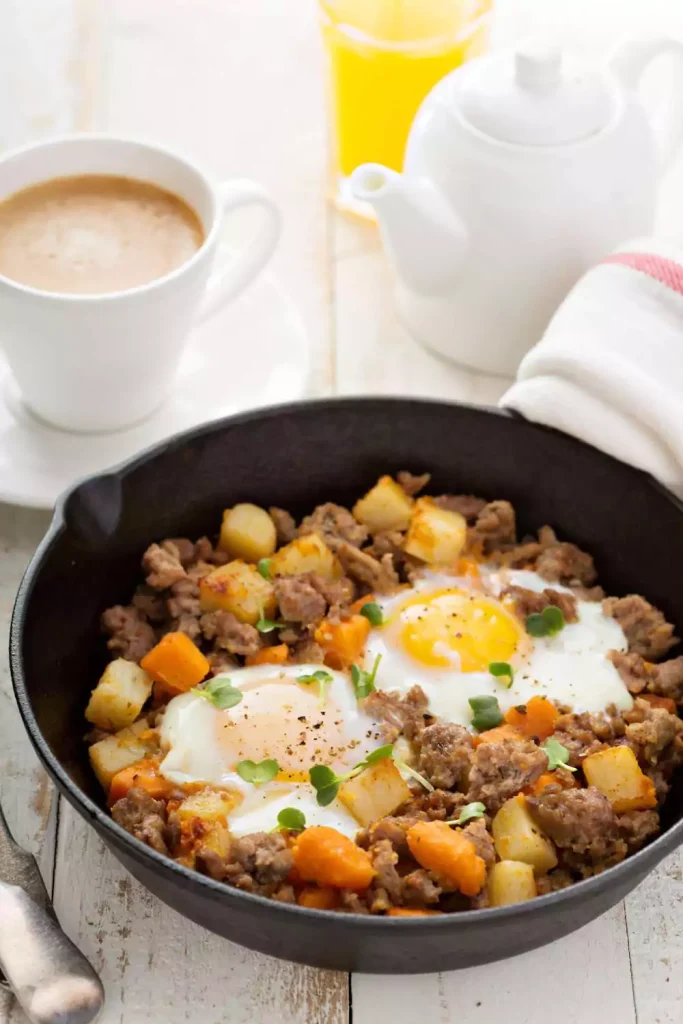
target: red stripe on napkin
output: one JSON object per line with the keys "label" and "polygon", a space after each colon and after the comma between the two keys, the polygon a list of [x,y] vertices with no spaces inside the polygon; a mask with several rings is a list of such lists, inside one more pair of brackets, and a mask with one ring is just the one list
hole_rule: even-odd
{"label": "red stripe on napkin", "polygon": [[636,252],[622,252],[609,255],[602,262],[622,265],[646,274],[678,293],[683,295],[683,267],[675,261],[652,254]]}

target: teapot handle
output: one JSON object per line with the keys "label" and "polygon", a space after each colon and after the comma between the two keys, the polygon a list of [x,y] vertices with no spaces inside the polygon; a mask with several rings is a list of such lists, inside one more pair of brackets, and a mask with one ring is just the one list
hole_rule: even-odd
{"label": "teapot handle", "polygon": [[608,60],[608,65],[619,80],[626,88],[637,89],[642,74],[651,61],[662,55],[671,55],[675,58],[674,67],[674,86],[669,97],[667,114],[654,126],[659,145],[661,170],[665,170],[675,157],[683,139],[683,43],[674,38],[663,36],[643,36],[624,39],[618,43]]}

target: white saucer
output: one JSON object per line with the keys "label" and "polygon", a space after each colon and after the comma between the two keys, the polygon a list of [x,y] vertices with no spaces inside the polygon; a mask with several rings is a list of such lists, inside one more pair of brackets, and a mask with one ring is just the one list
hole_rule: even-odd
{"label": "white saucer", "polygon": [[241,297],[195,332],[181,362],[175,390],[164,405],[149,419],[127,430],[105,434],[75,434],[53,428],[39,420],[25,407],[7,365],[0,354],[0,502],[51,509],[58,495],[80,477],[104,470],[178,431],[246,409],[297,399],[306,395],[310,369],[310,345],[297,307],[272,275],[261,274]]}

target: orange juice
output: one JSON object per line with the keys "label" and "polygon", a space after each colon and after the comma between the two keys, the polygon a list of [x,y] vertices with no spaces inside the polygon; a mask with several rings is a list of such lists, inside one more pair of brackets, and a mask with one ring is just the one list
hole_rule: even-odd
{"label": "orange juice", "polygon": [[466,60],[483,52],[487,46],[490,16],[493,0],[320,0],[324,36],[328,57],[332,131],[337,175],[345,178],[361,163],[373,161],[401,170],[409,128],[423,99],[439,80]]}

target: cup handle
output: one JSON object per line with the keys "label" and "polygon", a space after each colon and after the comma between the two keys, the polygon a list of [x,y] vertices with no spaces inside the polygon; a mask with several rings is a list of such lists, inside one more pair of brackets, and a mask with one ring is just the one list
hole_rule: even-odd
{"label": "cup handle", "polygon": [[241,207],[254,206],[260,207],[264,214],[262,226],[252,241],[211,273],[199,315],[199,321],[208,319],[246,287],[268,262],[274,251],[280,235],[282,218],[280,210],[272,197],[264,187],[248,179],[235,179],[218,185],[223,215]]}
{"label": "cup handle", "polygon": [[683,141],[683,43],[674,38],[663,36],[644,36],[622,39],[614,49],[609,59],[611,69],[626,88],[638,89],[641,76],[649,63],[661,55],[671,55],[674,59],[674,87],[668,99],[668,109],[664,116],[651,118],[659,146],[660,170],[664,172],[677,154]]}

